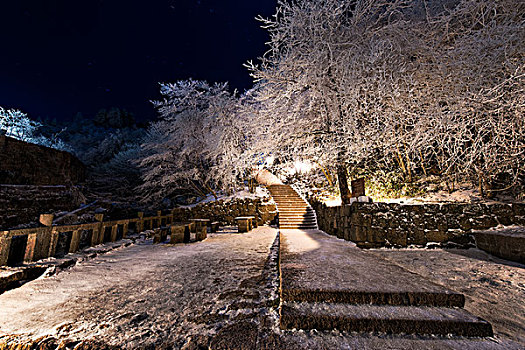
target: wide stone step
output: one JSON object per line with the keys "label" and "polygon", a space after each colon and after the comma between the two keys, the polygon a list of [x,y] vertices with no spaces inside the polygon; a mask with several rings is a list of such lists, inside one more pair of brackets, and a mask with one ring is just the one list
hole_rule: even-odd
{"label": "wide stone step", "polygon": [[465,299],[463,295],[432,282],[419,275],[409,272],[401,267],[360,249],[346,241],[342,241],[321,231],[281,230],[280,241],[281,297],[283,301],[304,302],[322,302],[360,304],[380,304],[384,305],[458,307],[463,307]]}
{"label": "wide stone step", "polygon": [[488,337],[493,335],[492,328],[489,323],[461,309],[433,307],[362,305],[319,303],[294,303],[286,302],[281,305],[280,325],[281,329],[307,329],[328,330],[337,329],[341,331],[358,332],[363,333],[368,332],[398,334],[404,333],[408,334],[449,335],[472,337]]}
{"label": "wide stone step", "polygon": [[279,222],[282,223],[291,223],[289,222],[298,223],[314,223],[315,225],[316,221],[315,218],[297,218],[285,217],[281,217],[283,218],[279,218]]}
{"label": "wide stone step", "polygon": [[308,209],[310,208],[306,207],[281,207],[277,206],[278,211],[279,213],[296,212],[305,212],[303,213],[310,212],[314,212]]}
{"label": "wide stone step", "polygon": [[307,220],[316,221],[315,216],[311,215],[280,215],[279,218],[279,220]]}
{"label": "wide stone step", "polygon": [[307,224],[280,224],[279,227],[281,229],[286,229],[291,230],[295,229],[302,230],[313,230],[317,229],[317,225]]}

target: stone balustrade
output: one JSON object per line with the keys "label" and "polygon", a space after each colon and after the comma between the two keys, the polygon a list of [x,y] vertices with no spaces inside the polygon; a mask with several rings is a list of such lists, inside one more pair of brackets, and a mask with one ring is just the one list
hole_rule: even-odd
{"label": "stone balustrade", "polygon": [[[41,214],[40,219],[41,227],[0,231],[0,266],[19,264],[23,262],[31,262],[46,258],[53,257],[75,252],[88,246],[93,246],[107,242],[112,242],[127,237],[129,231],[139,232],[157,229],[155,240],[162,242],[166,240],[168,231],[179,233],[180,229],[177,224],[177,217],[173,209],[169,214],[164,215],[159,210],[156,216],[145,217],[143,212],[139,212],[136,218],[110,221],[104,221],[104,214],[95,215],[96,222],[84,224],[56,226],[52,226],[53,214]],[[189,242],[189,237],[183,231],[182,242]],[[172,238],[172,243],[180,243],[180,233],[176,238]],[[190,225],[180,225],[184,229]]]}

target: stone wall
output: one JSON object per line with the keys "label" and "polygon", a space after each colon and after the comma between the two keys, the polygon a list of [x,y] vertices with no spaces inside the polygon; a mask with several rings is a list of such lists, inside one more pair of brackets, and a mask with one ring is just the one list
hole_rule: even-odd
{"label": "stone wall", "polygon": [[0,185],[0,229],[8,229],[20,225],[38,221],[40,214],[52,211],[70,211],[76,208],[80,205],[81,197],[77,189],[64,186],[41,186],[19,185]]}
{"label": "stone wall", "polygon": [[195,207],[174,209],[175,216],[178,218],[178,221],[183,222],[193,218],[204,218],[213,221],[217,221],[223,224],[236,225],[235,217],[246,216],[255,216],[259,224],[272,222],[277,214],[276,205],[260,199],[247,199],[234,199],[227,201],[222,200],[199,204]]}
{"label": "stone wall", "polygon": [[363,248],[382,247],[405,247],[410,245],[424,246],[431,242],[436,242],[442,245],[453,243],[463,246],[468,246],[473,244],[472,230],[479,230],[491,228],[500,225],[525,225],[525,203],[507,204],[432,204],[410,205],[379,203],[354,203],[346,206],[328,207],[321,204],[314,205],[320,229],[337,237],[355,242],[359,246]]}
{"label": "stone wall", "polygon": [[21,141],[0,134],[0,184],[44,185],[54,185],[75,184],[84,180],[85,174],[85,167],[79,160],[68,152],[60,151],[50,148]]}

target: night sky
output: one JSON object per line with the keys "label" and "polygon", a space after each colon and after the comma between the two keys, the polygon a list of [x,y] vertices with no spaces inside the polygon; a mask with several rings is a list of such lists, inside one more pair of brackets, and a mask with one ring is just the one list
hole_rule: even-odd
{"label": "night sky", "polygon": [[28,113],[31,117],[54,118],[65,121],[72,118],[78,111],[89,117],[101,108],[120,107],[134,113],[139,120],[152,119],[156,114],[148,100],[159,98],[159,82],[170,82],[186,78],[203,79],[211,82],[229,81],[231,87],[243,91],[251,87],[252,81],[247,70],[241,65],[249,60],[255,60],[265,52],[268,35],[254,18],[259,14],[269,18],[275,11],[276,0],[202,0],[198,1],[168,0],[134,1],[112,0],[15,0],[0,2],[0,107],[16,108]]}

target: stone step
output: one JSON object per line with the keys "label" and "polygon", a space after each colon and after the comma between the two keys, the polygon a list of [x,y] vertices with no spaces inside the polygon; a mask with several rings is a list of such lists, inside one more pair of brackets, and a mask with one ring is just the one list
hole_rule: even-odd
{"label": "stone step", "polygon": [[311,220],[316,222],[316,218],[311,216],[299,215],[282,215],[282,213],[279,217],[279,220]]}
{"label": "stone step", "polygon": [[280,217],[285,217],[290,218],[288,217],[297,218],[310,218],[314,219],[316,218],[314,213],[309,212],[299,213],[289,212],[285,213],[281,212],[279,214]]}
{"label": "stone step", "polygon": [[281,207],[277,206],[278,212],[280,213],[297,212],[301,212],[305,213],[310,212],[314,213],[313,212],[309,207]]}
{"label": "stone step", "polygon": [[281,305],[280,316],[280,328],[285,329],[306,329],[329,330],[336,329],[343,331],[366,333],[370,332],[379,333],[402,334],[451,335],[469,337],[489,337],[493,335],[492,328],[489,323],[461,309],[436,307],[360,305],[321,303],[294,303],[286,302]]}
{"label": "stone step", "polygon": [[312,226],[312,228],[315,228],[316,224],[315,222],[294,221],[280,221],[279,224],[282,229],[284,225],[285,226],[289,226],[291,225],[298,226],[296,225],[308,226]]}
{"label": "stone step", "polygon": [[418,306],[463,307],[465,300],[463,295],[448,289],[376,256],[360,249],[346,241],[342,241],[319,230],[287,230],[281,225],[280,244],[281,297],[283,301],[298,302],[323,302],[357,304],[375,304],[399,306]]}
{"label": "stone step", "polygon": [[316,226],[312,225],[286,225],[284,226],[280,226],[278,227],[282,230],[289,230],[293,229],[298,230],[313,230],[318,229]]}
{"label": "stone step", "polygon": [[310,223],[315,224],[316,222],[315,218],[295,218],[285,217],[279,219],[279,223]]}

